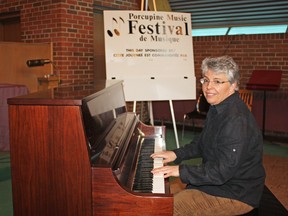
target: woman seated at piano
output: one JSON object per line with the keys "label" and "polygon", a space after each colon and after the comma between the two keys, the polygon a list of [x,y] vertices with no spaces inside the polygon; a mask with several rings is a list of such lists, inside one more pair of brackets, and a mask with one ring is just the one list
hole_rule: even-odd
{"label": "woman seated at piano", "polygon": [[[187,215],[210,215],[208,216],[239,215],[244,214],[259,206],[260,199],[262,194],[265,178],[265,173],[262,162],[263,144],[262,136],[254,117],[240,97],[237,91],[240,78],[238,67],[232,58],[227,56],[204,59],[201,66],[203,79],[200,79],[203,92],[210,106],[205,125],[199,137],[184,146],[174,150],[155,153],[150,156],[153,158],[163,157],[165,166],[153,169],[151,173],[163,173],[165,178],[172,176],[179,177],[182,182],[187,185],[185,189],[179,192],[174,195],[174,215],[184,216]],[[181,164],[182,160],[202,157],[202,164],[196,165]],[[169,162],[173,162],[177,165],[168,165]]]}

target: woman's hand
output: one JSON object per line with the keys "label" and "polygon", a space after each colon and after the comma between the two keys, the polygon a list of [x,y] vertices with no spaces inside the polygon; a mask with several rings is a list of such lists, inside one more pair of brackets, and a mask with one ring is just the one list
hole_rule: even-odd
{"label": "woman's hand", "polygon": [[163,163],[165,164],[171,162],[172,162],[177,158],[176,154],[172,151],[161,151],[163,152],[154,153],[150,156],[154,159],[157,158],[163,158]]}
{"label": "woman's hand", "polygon": [[[165,166],[157,168],[156,168],[151,171],[154,174],[163,174],[165,179],[166,178],[171,176],[178,177],[179,175],[179,166]],[[154,159],[157,158],[163,158],[163,163],[166,164],[170,162],[172,162],[177,158],[176,154],[172,151],[161,151],[163,152],[154,153],[150,156]]]}
{"label": "woman's hand", "polygon": [[153,169],[151,172],[154,174],[163,174],[164,176],[164,178],[171,177],[169,176],[179,177],[179,167],[178,165],[176,166],[165,166]]}

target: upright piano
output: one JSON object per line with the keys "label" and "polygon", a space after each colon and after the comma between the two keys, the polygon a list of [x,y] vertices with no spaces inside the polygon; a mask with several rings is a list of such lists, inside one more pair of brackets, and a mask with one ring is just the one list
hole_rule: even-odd
{"label": "upright piano", "polygon": [[102,80],[92,84],[84,83],[63,86],[8,99],[10,140],[11,168],[14,215],[40,216],[39,215],[59,216],[112,215],[173,215],[173,197],[169,190],[169,183],[160,176],[153,176],[150,171],[153,167],[162,166],[162,159],[150,159],[151,152],[165,150],[165,126],[149,126],[140,121],[136,114],[127,112],[122,82],[114,80]]}

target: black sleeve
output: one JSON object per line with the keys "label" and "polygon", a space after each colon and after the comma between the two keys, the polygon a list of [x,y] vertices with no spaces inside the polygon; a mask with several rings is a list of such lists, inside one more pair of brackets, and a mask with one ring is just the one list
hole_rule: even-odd
{"label": "black sleeve", "polygon": [[179,164],[184,160],[186,160],[194,158],[201,157],[201,146],[200,142],[201,138],[201,133],[200,136],[194,139],[188,144],[187,144],[184,146],[177,149],[173,150],[177,157],[175,161],[174,162],[175,164]]}

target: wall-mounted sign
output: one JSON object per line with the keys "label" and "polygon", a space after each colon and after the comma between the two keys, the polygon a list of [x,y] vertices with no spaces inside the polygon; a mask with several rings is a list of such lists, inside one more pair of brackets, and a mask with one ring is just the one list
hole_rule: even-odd
{"label": "wall-mounted sign", "polygon": [[194,99],[196,90],[195,81],[193,47],[191,31],[191,18],[190,14],[182,13],[161,12],[151,11],[117,11],[104,11],[106,70],[107,79],[117,79],[124,80],[124,89],[126,100],[131,101],[177,100]]}

